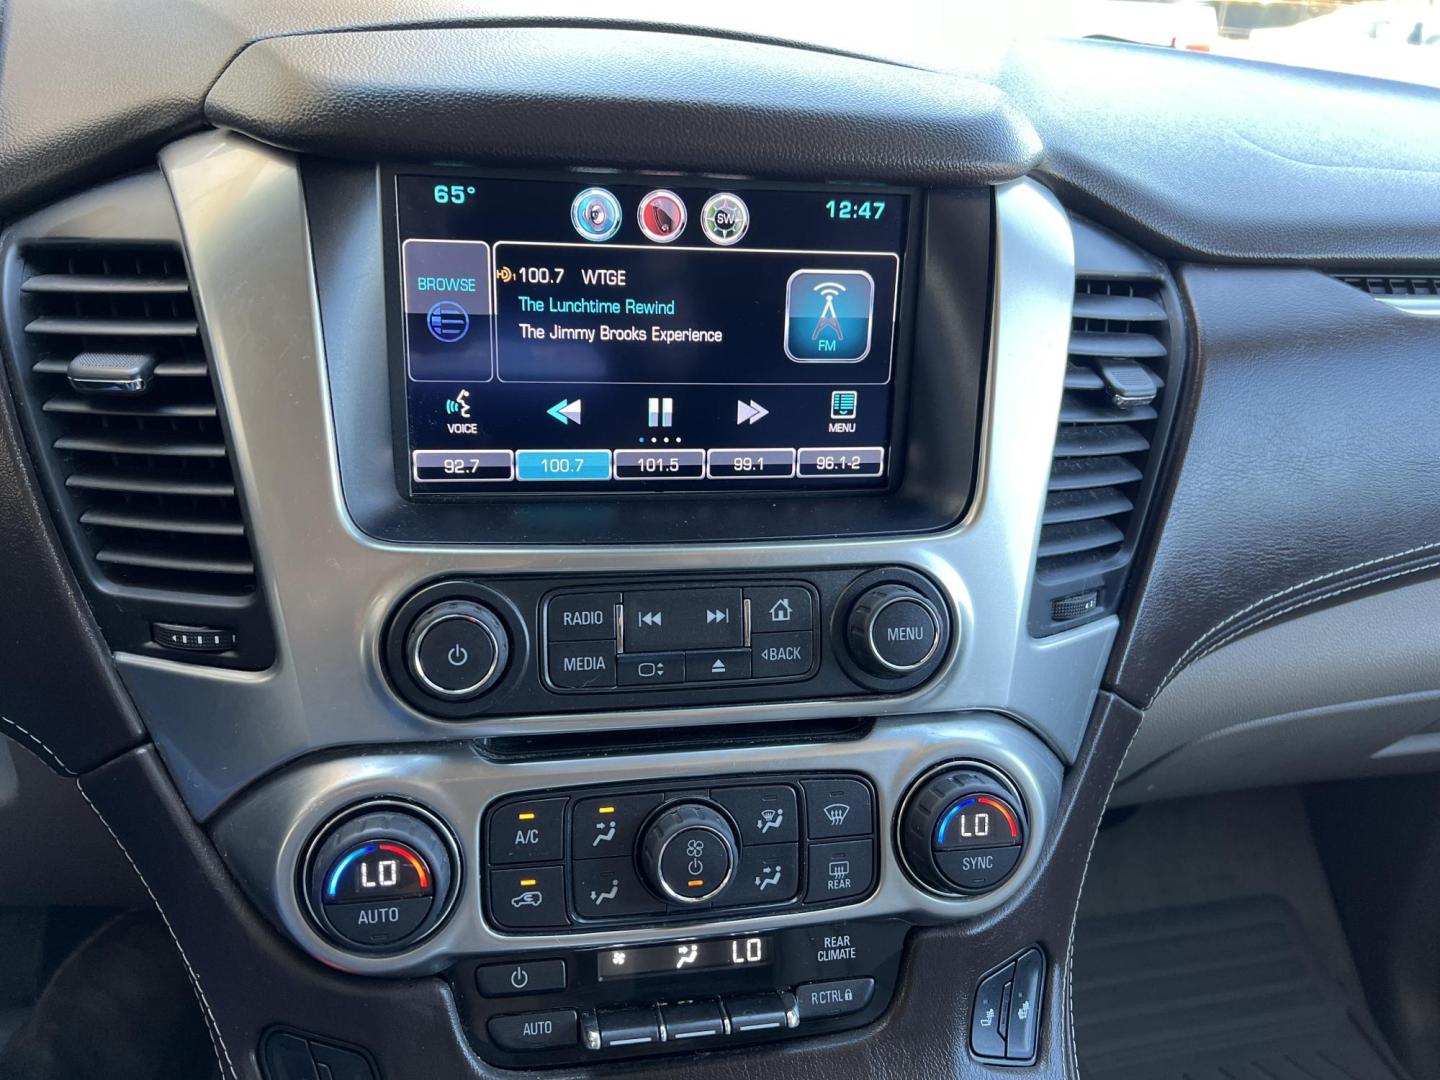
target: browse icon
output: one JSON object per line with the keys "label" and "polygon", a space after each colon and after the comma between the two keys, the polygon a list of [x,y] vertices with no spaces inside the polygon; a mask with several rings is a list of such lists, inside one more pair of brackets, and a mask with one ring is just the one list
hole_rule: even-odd
{"label": "browse icon", "polygon": [[835,827],[843,825],[851,810],[850,804],[845,803],[833,803],[824,807],[823,811],[830,824]]}

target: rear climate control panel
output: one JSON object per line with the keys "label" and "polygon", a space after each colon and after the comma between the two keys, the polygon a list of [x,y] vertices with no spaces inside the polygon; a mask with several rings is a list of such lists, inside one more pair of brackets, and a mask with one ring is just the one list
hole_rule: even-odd
{"label": "rear climate control panel", "polygon": [[629,708],[683,707],[865,697],[909,692],[932,678],[958,646],[958,627],[941,592],[927,577],[905,567],[803,570],[781,576],[735,573],[652,577],[455,579],[427,584],[402,603],[389,619],[383,643],[384,664],[391,688],[412,707],[431,716],[454,720]]}

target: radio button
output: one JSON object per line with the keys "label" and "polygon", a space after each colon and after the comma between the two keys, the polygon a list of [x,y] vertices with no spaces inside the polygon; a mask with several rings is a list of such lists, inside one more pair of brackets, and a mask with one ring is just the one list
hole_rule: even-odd
{"label": "radio button", "polygon": [[628,653],[677,650],[738,647],[744,645],[743,591],[739,588],[708,588],[683,590],[627,591],[624,596],[624,650]]}
{"label": "radio button", "polygon": [[616,683],[616,648],[612,641],[587,641],[549,645],[548,653],[548,680],[554,687],[562,689],[597,689],[614,687]]}
{"label": "radio button", "polygon": [[772,586],[747,588],[744,593],[750,604],[751,627],[754,633],[797,631],[809,630],[813,627],[812,600],[810,592],[801,586]]}
{"label": "radio button", "polygon": [[686,653],[686,681],[693,683],[745,680],[751,678],[752,656],[750,651],[743,649],[728,650],[711,650],[691,651]]}
{"label": "radio button", "polygon": [[623,654],[617,658],[617,680],[619,686],[643,686],[677,684],[685,681],[685,654],[675,652],[642,654]]}
{"label": "radio button", "polygon": [[757,679],[790,677],[807,673],[812,668],[814,657],[814,636],[809,632],[755,634],[752,639],[752,677]]}
{"label": "radio button", "polygon": [[615,611],[620,602],[620,593],[603,593],[571,594],[553,597],[547,602],[546,635],[549,642],[603,640],[614,640],[616,636]]}

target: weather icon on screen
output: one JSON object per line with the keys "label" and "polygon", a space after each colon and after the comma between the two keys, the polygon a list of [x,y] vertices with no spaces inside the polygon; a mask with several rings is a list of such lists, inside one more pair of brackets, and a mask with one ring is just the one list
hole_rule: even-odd
{"label": "weather icon on screen", "polygon": [[792,274],[787,285],[785,340],[785,353],[794,361],[802,363],[854,363],[864,359],[870,349],[874,294],[874,280],[867,272],[854,270],[802,269]]}

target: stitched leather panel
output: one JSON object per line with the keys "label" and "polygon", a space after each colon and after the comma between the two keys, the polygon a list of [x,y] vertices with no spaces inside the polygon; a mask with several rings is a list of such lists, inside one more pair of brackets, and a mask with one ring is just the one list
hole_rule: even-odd
{"label": "stitched leather panel", "polygon": [[1195,338],[1186,418],[1177,435],[1178,472],[1144,571],[1132,584],[1135,600],[1114,654],[1107,684],[1137,704],[1146,705],[1188,663],[1254,628],[1371,587],[1386,587],[1440,569],[1440,425],[1434,420],[1440,392],[1440,321],[1407,316],[1320,272],[1185,266],[1178,279],[1191,308]]}

